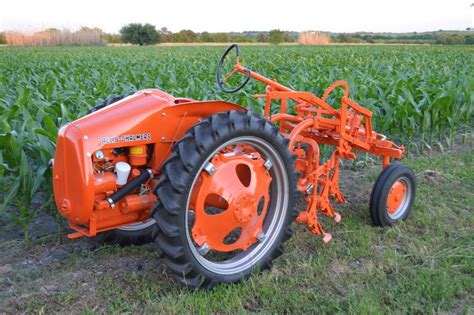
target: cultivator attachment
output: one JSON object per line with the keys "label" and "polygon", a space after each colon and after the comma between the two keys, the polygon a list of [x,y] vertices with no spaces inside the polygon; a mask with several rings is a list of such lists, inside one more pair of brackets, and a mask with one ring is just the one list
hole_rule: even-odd
{"label": "cultivator attachment", "polygon": [[[318,219],[319,212],[334,219],[337,223],[341,220],[341,216],[335,212],[331,200],[344,204],[345,200],[339,188],[339,171],[340,159],[356,159],[356,151],[367,152],[382,157],[384,167],[388,167],[391,158],[400,159],[404,152],[404,148],[386,139],[386,137],[373,131],[371,122],[372,112],[349,98],[349,87],[346,81],[337,81],[325,90],[321,98],[311,93],[295,91],[242,66],[238,58],[231,74],[240,73],[247,77],[244,86],[250,77],[266,84],[266,92],[253,97],[265,99],[264,117],[275,124],[279,124],[280,131],[289,141],[289,150],[297,156],[296,167],[301,176],[298,182],[298,188],[305,196],[307,208],[299,214],[297,221],[306,224],[314,234],[323,234],[323,242],[327,242],[333,237],[324,231]],[[335,108],[328,103],[328,96],[337,89],[343,89],[343,95],[340,100],[340,108]],[[319,145],[330,145],[335,147],[328,161],[321,162]],[[272,115],[272,107],[279,103],[280,111]],[[296,115],[288,113],[290,101]],[[228,75],[221,83],[229,79]]]}

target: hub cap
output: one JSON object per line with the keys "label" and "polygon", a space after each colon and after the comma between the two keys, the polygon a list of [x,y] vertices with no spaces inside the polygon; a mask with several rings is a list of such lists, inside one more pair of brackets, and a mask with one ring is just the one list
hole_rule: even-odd
{"label": "hub cap", "polygon": [[386,206],[389,217],[394,220],[398,219],[407,211],[411,195],[412,188],[410,182],[406,177],[402,177],[393,184],[387,197],[387,202]]}
{"label": "hub cap", "polygon": [[[213,249],[218,251],[227,252],[239,249],[245,250],[257,241],[257,237],[262,231],[262,226],[268,205],[271,177],[268,171],[264,166],[265,160],[255,154],[251,155],[240,154],[232,156],[226,156],[227,153],[220,153],[213,157],[211,163],[216,169],[211,175],[206,172],[202,173],[200,182],[196,188],[196,199],[194,207],[195,215],[195,222],[192,230],[192,234],[196,243],[201,246],[206,243]],[[237,229],[241,229],[239,238],[233,242],[227,239],[232,237],[231,232],[236,231],[233,236],[236,237],[238,233]],[[262,211],[257,211],[260,201],[262,201]]]}

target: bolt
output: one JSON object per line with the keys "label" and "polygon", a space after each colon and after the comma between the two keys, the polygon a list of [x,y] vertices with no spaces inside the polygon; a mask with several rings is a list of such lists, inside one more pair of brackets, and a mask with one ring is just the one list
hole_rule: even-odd
{"label": "bolt", "polygon": [[257,238],[259,242],[263,242],[266,238],[266,234],[262,232],[257,236]]}
{"label": "bolt", "polygon": [[313,184],[309,184],[306,188],[306,191],[308,195],[312,194],[313,192],[313,188],[314,188]]}
{"label": "bolt", "polygon": [[104,154],[103,151],[99,150],[97,152],[96,150],[95,157],[99,160],[100,160],[104,158]]}
{"label": "bolt", "polygon": [[189,209],[187,213],[188,217],[188,220],[192,222],[195,220],[195,215],[194,210],[190,209]]}
{"label": "bolt", "polygon": [[111,208],[114,208],[115,207],[115,203],[114,202],[111,198],[107,198],[107,200],[109,203]]}
{"label": "bolt", "polygon": [[200,255],[201,254],[203,256],[207,254],[210,250],[210,248],[208,244],[206,243],[205,242],[202,246],[197,249]]}
{"label": "bolt", "polygon": [[213,174],[217,169],[212,163],[208,162],[204,165],[204,169],[209,175],[213,175]]}
{"label": "bolt", "polygon": [[268,171],[272,166],[272,164],[269,158],[264,164],[264,166]]}
{"label": "bolt", "polygon": [[162,116],[165,117],[166,117],[166,113],[164,112],[162,112]]}

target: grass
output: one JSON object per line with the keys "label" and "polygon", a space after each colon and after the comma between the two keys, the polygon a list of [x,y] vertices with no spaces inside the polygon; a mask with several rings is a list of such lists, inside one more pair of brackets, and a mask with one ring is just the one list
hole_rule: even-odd
{"label": "grass", "polygon": [[[153,245],[123,248],[106,246],[85,250],[79,249],[94,243],[86,238],[67,242],[59,248],[72,248],[64,261],[42,262],[54,248],[53,239],[36,242],[27,253],[20,247],[0,245],[0,249],[10,257],[0,258],[1,267],[7,259],[14,270],[0,279],[0,310],[16,312],[67,312],[88,314],[103,313],[239,313],[243,312],[288,313],[463,313],[468,314],[474,312],[474,212],[474,149],[471,141],[461,149],[404,161],[416,170],[418,184],[416,201],[411,219],[387,230],[371,226],[367,207],[371,186],[381,170],[373,168],[351,172],[345,169],[342,182],[349,203],[338,208],[344,218],[340,224],[323,220],[324,227],[333,233],[333,240],[324,246],[319,237],[306,233],[301,225],[296,225],[296,235],[288,242],[285,255],[276,261],[274,268],[235,285],[222,285],[211,291],[192,292],[181,288],[168,277]],[[15,269],[26,259],[39,266],[32,270]]]}

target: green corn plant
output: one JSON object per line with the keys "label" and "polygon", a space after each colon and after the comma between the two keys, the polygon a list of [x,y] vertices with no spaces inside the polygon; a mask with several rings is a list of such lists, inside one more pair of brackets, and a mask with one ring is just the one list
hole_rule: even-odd
{"label": "green corn plant", "polygon": [[[251,80],[242,93],[229,95],[219,92],[215,85],[215,72],[218,59],[223,51],[222,47],[102,47],[51,47],[31,48],[0,47],[0,187],[2,191],[0,197],[2,217],[10,212],[5,208],[22,206],[22,214],[16,222],[24,229],[39,211],[45,211],[53,216],[57,213],[52,200],[51,170],[44,167],[53,155],[58,127],[83,115],[99,101],[114,95],[129,93],[145,88],[156,87],[174,95],[198,99],[220,99],[238,103],[257,113],[262,113],[264,102],[250,97],[254,94],[261,93],[263,86]],[[417,152],[434,149],[444,150],[453,143],[458,134],[472,135],[474,100],[474,58],[466,58],[474,54],[474,47],[462,46],[451,47],[415,46],[342,46],[308,47],[303,46],[257,47],[244,46],[242,50],[244,65],[299,91],[307,91],[320,95],[335,80],[348,80],[352,98],[374,112],[373,128]],[[28,205],[35,193],[41,195],[45,205],[40,209],[32,209]],[[334,93],[329,101],[338,106],[338,95]],[[371,163],[367,157],[363,163]],[[279,109],[275,106],[272,113]],[[30,194],[24,195],[29,188]]]}
{"label": "green corn plant", "polygon": [[3,165],[9,172],[9,176],[7,180],[8,186],[4,195],[0,209],[0,213],[4,213],[7,208],[15,208],[9,215],[10,219],[21,228],[24,234],[24,243],[26,247],[29,245],[30,237],[30,225],[36,216],[40,208],[32,209],[31,205],[34,197],[40,190],[41,185],[44,181],[44,174],[47,169],[46,165],[33,166],[28,162],[28,158],[23,148],[23,144],[19,138],[15,137],[15,132],[0,136],[0,142],[5,149],[2,154],[8,154],[9,163],[16,166],[12,167],[5,163]]}

